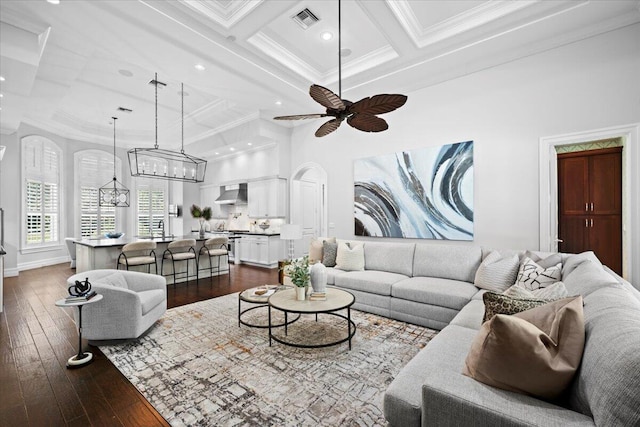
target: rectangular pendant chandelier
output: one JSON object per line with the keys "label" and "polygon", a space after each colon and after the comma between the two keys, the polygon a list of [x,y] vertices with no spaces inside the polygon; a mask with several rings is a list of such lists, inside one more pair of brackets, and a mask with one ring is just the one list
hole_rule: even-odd
{"label": "rectangular pendant chandelier", "polygon": [[128,151],[128,156],[131,174],[135,177],[144,177],[197,183],[204,181],[207,161],[185,153],[184,148],[184,84],[181,85],[181,149],[177,151],[159,148],[158,143],[158,85],[166,86],[166,84],[158,81],[156,72],[155,79],[148,83],[155,85],[155,143],[153,148],[134,148]]}
{"label": "rectangular pendant chandelier", "polygon": [[181,152],[156,148],[135,148],[128,151],[129,162],[132,176],[155,178],[171,180],[195,182],[203,182],[205,177],[206,167],[207,161]]}

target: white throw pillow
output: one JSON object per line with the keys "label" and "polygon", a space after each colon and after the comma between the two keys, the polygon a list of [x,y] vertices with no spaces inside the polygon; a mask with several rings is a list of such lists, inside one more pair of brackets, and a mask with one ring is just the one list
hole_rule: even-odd
{"label": "white throw pillow", "polygon": [[530,258],[525,257],[519,269],[516,281],[516,284],[530,290],[534,290],[546,287],[561,280],[562,274],[562,264],[558,263],[554,266],[547,268],[543,268]]}
{"label": "white throw pillow", "polygon": [[336,264],[336,268],[347,271],[360,271],[364,270],[365,263],[364,252],[364,248],[363,244],[340,242],[337,249]]}
{"label": "white throw pillow", "polygon": [[507,289],[503,294],[513,298],[540,299],[552,300],[564,298],[568,296],[568,292],[563,282],[557,282],[544,288],[540,288],[532,291],[528,290],[521,286],[516,284]]}
{"label": "white throw pillow", "polygon": [[500,293],[504,291],[514,284],[518,271],[519,263],[519,259],[518,255],[513,255],[508,257],[502,258],[498,251],[492,251],[483,261],[480,265],[476,273],[474,283],[477,287]]}

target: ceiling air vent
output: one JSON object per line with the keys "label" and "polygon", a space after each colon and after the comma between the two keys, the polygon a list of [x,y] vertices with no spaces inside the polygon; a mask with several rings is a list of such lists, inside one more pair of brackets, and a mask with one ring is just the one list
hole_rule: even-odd
{"label": "ceiling air vent", "polygon": [[292,16],[292,19],[304,29],[308,28],[320,20],[307,8]]}
{"label": "ceiling air vent", "polygon": [[132,111],[133,110],[128,108],[122,107],[118,107],[117,110],[121,112],[131,113]]}

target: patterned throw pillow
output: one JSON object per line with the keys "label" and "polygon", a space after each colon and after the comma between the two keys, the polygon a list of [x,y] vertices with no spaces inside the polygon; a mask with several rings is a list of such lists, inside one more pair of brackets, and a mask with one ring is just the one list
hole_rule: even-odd
{"label": "patterned throw pillow", "polygon": [[534,290],[548,286],[561,280],[562,272],[562,266],[561,262],[553,266],[545,269],[530,258],[526,257],[520,266],[515,284],[519,285],[529,290]]}
{"label": "patterned throw pillow", "polygon": [[363,244],[354,243],[340,242],[338,245],[338,249],[336,259],[336,268],[347,271],[360,271],[364,270],[365,263],[364,252],[364,248]]}
{"label": "patterned throw pillow", "polygon": [[323,258],[323,243],[326,241],[335,243],[336,241],[335,237],[331,238],[325,237],[318,237],[311,239],[310,243],[309,254],[309,263],[314,264],[318,262],[322,262]]}
{"label": "patterned throw pillow", "polygon": [[322,263],[327,267],[336,267],[337,247],[338,247],[337,243],[329,241],[323,241],[323,250]]}
{"label": "patterned throw pillow", "polygon": [[498,251],[493,251],[486,256],[478,268],[474,282],[475,286],[492,291],[498,292],[502,292],[514,284],[518,270],[519,262],[518,255],[502,258]]}
{"label": "patterned throw pillow", "polygon": [[483,296],[483,300],[485,307],[485,312],[483,320],[483,323],[491,319],[498,314],[512,315],[524,311],[549,303],[549,300],[535,299],[515,298],[493,292],[486,292]]}
{"label": "patterned throw pillow", "polygon": [[563,282],[557,282],[544,288],[540,288],[532,291],[526,289],[519,285],[513,285],[502,294],[514,298],[537,299],[542,299],[553,300],[568,297],[568,292]]}

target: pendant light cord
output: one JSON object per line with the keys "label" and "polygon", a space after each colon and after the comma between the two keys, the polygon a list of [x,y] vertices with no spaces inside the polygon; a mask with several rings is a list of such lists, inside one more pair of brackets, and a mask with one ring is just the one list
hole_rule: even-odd
{"label": "pendant light cord", "polygon": [[181,83],[181,153],[184,154],[184,85],[185,84]]}
{"label": "pendant light cord", "polygon": [[157,71],[155,74],[155,85],[154,83],[155,89],[155,143],[154,148],[158,150],[158,84]]}
{"label": "pendant light cord", "polygon": [[113,121],[113,150],[113,175],[114,187],[115,189],[116,173],[116,123],[117,117],[112,117]]}
{"label": "pendant light cord", "polygon": [[339,93],[338,95],[340,99],[342,99],[341,88],[342,84],[341,79],[341,69],[342,65],[341,56],[341,0],[338,0],[338,44],[339,50],[338,48],[338,53],[339,71],[338,69],[339,77]]}

